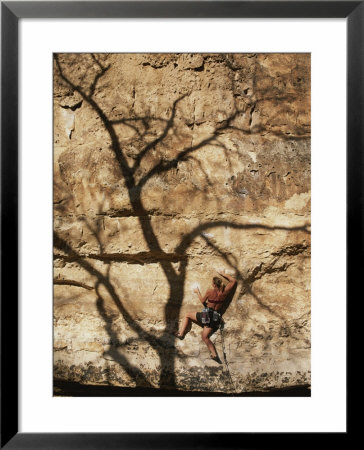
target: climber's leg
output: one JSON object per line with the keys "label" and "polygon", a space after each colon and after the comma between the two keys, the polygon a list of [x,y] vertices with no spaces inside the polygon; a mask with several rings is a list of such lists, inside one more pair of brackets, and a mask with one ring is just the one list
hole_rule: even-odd
{"label": "climber's leg", "polygon": [[183,336],[188,326],[190,321],[195,322],[193,323],[198,323],[196,317],[196,312],[189,312],[191,313],[187,313],[183,320],[180,330],[178,333],[179,336]]}
{"label": "climber's leg", "polygon": [[212,328],[204,327],[202,333],[202,339],[205,343],[210,351],[212,357],[216,357],[217,355],[217,353],[214,345],[210,339],[209,338],[209,337],[213,330]]}

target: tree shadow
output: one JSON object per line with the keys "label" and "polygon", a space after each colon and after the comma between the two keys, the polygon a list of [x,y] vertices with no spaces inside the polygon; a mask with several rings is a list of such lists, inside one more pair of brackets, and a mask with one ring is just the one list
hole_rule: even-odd
{"label": "tree shadow", "polygon": [[[210,135],[191,145],[180,148],[176,156],[159,158],[145,173],[139,173],[142,163],[151,152],[163,145],[170,133],[178,134],[175,121],[179,105],[188,97],[188,93],[182,94],[172,102],[169,118],[146,115],[111,120],[95,98],[98,85],[110,68],[110,64],[106,65],[92,53],[89,62],[97,68],[89,72],[81,82],[72,81],[72,77],[62,65],[58,54],[54,54],[55,72],[59,78],[72,92],[76,92],[92,109],[98,116],[111,142],[111,147],[128,195],[132,215],[138,219],[138,223],[149,250],[139,257],[143,264],[148,264],[148,259],[158,263],[166,276],[169,287],[168,299],[164,309],[163,321],[166,325],[162,335],[158,337],[143,329],[131,316],[110,278],[110,264],[106,276],[93,266],[90,261],[76,251],[58,233],[54,232],[54,247],[65,253],[65,257],[75,261],[95,279],[95,289],[97,293],[96,308],[105,325],[105,329],[112,343],[117,337],[112,321],[105,308],[105,301],[100,292],[99,287],[104,285],[115,306],[129,327],[150,345],[157,353],[160,361],[161,369],[159,388],[177,388],[175,373],[175,358],[180,353],[174,348],[175,338],[172,333],[178,320],[184,296],[186,275],[189,259],[187,252],[194,239],[206,230],[218,227],[229,227],[235,229],[251,229],[262,228],[272,230],[281,229],[294,231],[299,230],[309,233],[308,225],[297,227],[271,227],[259,224],[238,224],[224,220],[205,222],[183,236],[172,253],[167,253],[163,249],[148,211],[144,205],[142,197],[142,190],[150,180],[177,168],[179,164],[193,158],[194,153],[212,144],[220,148],[228,155],[228,149],[219,139],[221,133],[234,129],[248,135],[252,132],[235,126],[234,121],[244,110],[236,109],[214,128]],[[129,163],[129,158],[122,146],[115,127],[123,125],[133,129],[139,138],[138,149],[132,156],[133,163]],[[131,365],[125,356],[121,355],[116,349],[110,348],[108,355],[126,371],[128,375],[147,387],[152,386],[140,369]],[[88,259],[98,259],[108,262],[124,260],[131,262],[130,256],[105,254],[102,240],[100,236],[100,221],[95,227],[85,218],[86,225],[98,242],[99,254],[90,255]],[[223,251],[217,250],[227,264],[236,270],[238,282],[247,283],[237,269],[237,265]],[[157,136],[149,142],[145,141],[152,123],[158,123],[164,125]],[[235,292],[230,294],[224,306],[224,312],[228,309]],[[262,308],[268,308],[258,298],[252,294]],[[176,261],[180,262],[177,270],[173,265]],[[205,172],[208,185],[212,183]],[[104,210],[101,205],[99,215]]]}
{"label": "tree shadow", "polygon": [[135,380],[137,386],[148,387],[153,387],[147,379],[142,371],[138,368],[134,366],[131,366],[131,364],[126,357],[117,351],[116,344],[118,341],[118,337],[116,332],[113,327],[113,318],[107,314],[104,304],[105,303],[98,289],[98,284],[96,288],[98,298],[97,296],[96,305],[97,309],[100,315],[103,319],[105,324],[104,326],[107,333],[109,335],[110,341],[109,349],[105,352],[102,357],[109,356],[124,369],[127,373],[129,377]]}

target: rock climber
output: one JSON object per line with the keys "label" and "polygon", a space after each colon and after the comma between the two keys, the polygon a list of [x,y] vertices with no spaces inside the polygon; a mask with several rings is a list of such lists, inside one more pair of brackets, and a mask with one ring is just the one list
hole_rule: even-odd
{"label": "rock climber", "polygon": [[204,296],[202,296],[199,288],[195,288],[194,290],[204,307],[203,312],[191,312],[187,313],[182,322],[180,330],[173,334],[180,340],[184,339],[187,327],[188,327],[191,321],[197,324],[203,328],[202,335],[202,339],[209,349],[211,359],[221,364],[222,362],[218,356],[214,345],[210,338],[211,333],[218,329],[221,322],[221,314],[218,312],[221,308],[226,298],[236,284],[236,279],[225,272],[220,272],[216,272],[228,281],[228,285],[224,286],[222,279],[218,277],[213,277],[212,282],[212,290],[211,288],[207,290]]}

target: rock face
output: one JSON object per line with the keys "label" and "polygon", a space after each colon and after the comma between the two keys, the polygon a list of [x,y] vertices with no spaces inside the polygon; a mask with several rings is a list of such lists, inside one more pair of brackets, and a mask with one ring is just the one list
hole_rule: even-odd
{"label": "rock face", "polygon": [[[57,54],[54,62],[54,378],[89,384],[165,388],[226,393],[265,390],[310,384],[310,54]],[[185,314],[203,308],[192,288],[198,283],[203,291],[210,287],[216,268],[225,268],[238,279],[237,287],[224,315],[225,328],[211,337],[222,360],[225,352],[229,370],[209,359],[209,352],[201,337],[201,328],[194,324],[182,342],[172,336]]]}

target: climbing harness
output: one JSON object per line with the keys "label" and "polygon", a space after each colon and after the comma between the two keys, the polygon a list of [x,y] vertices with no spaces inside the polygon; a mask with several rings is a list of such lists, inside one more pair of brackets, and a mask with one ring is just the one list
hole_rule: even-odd
{"label": "climbing harness", "polygon": [[209,308],[208,307],[204,307],[201,314],[201,318],[202,324],[206,325],[210,323],[209,310]]}
{"label": "climbing harness", "polygon": [[[224,340],[223,334],[224,324],[223,320],[222,320],[219,327],[221,336],[222,347],[224,360],[226,366],[230,381],[231,384],[236,395],[237,393],[238,395],[237,389],[236,391],[235,385],[232,378],[229,367],[229,364],[227,360],[226,355]],[[234,394],[231,395],[234,396]]]}
{"label": "climbing harness", "polygon": [[207,307],[204,307],[201,314],[201,321],[203,325],[208,325],[212,327],[213,328],[218,328],[218,327],[221,322],[221,314],[211,308]]}
{"label": "climbing harness", "polygon": [[221,317],[220,313],[216,312],[218,311],[213,311],[212,318],[212,325],[217,327],[218,326],[221,324]]}

